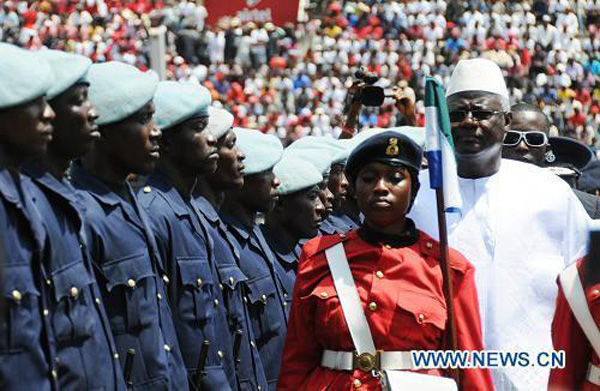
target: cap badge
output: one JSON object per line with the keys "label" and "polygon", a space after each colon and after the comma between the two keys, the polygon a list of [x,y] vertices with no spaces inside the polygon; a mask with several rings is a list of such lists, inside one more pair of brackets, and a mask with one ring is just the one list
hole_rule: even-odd
{"label": "cap badge", "polygon": [[396,138],[390,138],[388,147],[386,149],[386,155],[391,156],[396,156],[399,154],[398,139]]}

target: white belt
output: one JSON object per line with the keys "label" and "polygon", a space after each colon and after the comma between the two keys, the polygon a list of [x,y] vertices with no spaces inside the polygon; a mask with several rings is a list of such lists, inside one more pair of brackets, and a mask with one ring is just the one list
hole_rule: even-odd
{"label": "white belt", "polygon": [[600,367],[590,364],[588,368],[587,374],[586,377],[587,381],[588,381],[596,385],[600,386]]}
{"label": "white belt", "polygon": [[336,370],[344,370],[351,371],[355,369],[361,369],[365,371],[369,371],[373,369],[384,370],[412,370],[417,368],[413,363],[410,351],[378,351],[376,356],[371,356],[373,362],[365,365],[361,359],[355,352],[351,352],[324,350],[321,361],[321,366]]}

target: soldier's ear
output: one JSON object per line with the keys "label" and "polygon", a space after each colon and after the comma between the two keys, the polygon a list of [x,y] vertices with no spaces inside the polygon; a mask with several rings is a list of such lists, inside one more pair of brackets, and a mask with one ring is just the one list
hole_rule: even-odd
{"label": "soldier's ear", "polygon": [[513,117],[512,112],[508,112],[504,114],[505,124],[505,128],[508,129],[509,129],[512,122]]}

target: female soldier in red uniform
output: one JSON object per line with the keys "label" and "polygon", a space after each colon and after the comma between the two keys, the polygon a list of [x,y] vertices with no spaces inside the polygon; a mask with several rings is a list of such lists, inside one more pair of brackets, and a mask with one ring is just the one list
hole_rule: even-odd
{"label": "female soldier in red uniform", "polygon": [[[364,222],[359,229],[348,233],[315,238],[305,245],[301,258],[295,287],[282,368],[278,386],[281,390],[321,389],[348,390],[352,389],[381,390],[380,380],[371,372],[361,369],[358,360],[338,360],[346,362],[345,366],[324,358],[324,351],[353,352],[355,348],[337,294],[324,251],[339,243],[343,245],[373,339],[376,349],[384,351],[447,350],[445,334],[447,316],[438,243],[426,234],[416,229],[414,223],[406,217],[419,188],[418,177],[422,155],[421,149],[407,137],[397,132],[387,131],[367,139],[351,154],[346,167],[346,174],[355,191]],[[453,272],[453,299],[459,350],[482,350],[481,329],[473,266],[458,252],[450,250],[449,265]],[[461,389],[486,390],[493,388],[490,372],[485,369],[466,369],[461,371]],[[432,369],[419,372],[440,376],[448,376],[444,370]],[[339,356],[353,353],[333,353]]]}

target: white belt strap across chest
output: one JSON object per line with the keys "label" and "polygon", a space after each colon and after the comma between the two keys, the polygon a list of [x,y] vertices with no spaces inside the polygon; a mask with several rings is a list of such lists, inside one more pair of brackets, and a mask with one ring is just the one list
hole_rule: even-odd
{"label": "white belt strap across chest", "polygon": [[[596,355],[600,356],[600,332],[590,312],[577,268],[576,263],[574,263],[560,273],[559,278],[566,299],[576,319],[594,350]],[[588,371],[587,380],[597,385],[600,385],[600,368],[590,364]]]}
{"label": "white belt strap across chest", "polygon": [[342,243],[325,250],[327,260],[342,309],[345,318],[357,353],[350,352],[324,350],[321,362],[322,366],[338,370],[352,370],[357,367],[368,372],[374,369],[384,370],[389,369],[403,370],[414,369],[410,352],[385,352],[376,350],[368,323],[363,309],[361,300],[358,294]]}

